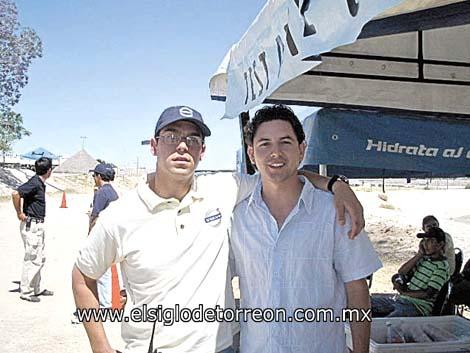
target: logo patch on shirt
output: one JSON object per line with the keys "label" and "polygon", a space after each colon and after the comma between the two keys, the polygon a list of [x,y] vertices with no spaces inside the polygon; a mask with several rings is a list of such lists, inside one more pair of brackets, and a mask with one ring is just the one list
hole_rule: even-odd
{"label": "logo patch on shirt", "polygon": [[205,216],[205,223],[206,223],[212,226],[217,226],[221,221],[222,215],[219,209],[217,208],[218,209],[208,211]]}

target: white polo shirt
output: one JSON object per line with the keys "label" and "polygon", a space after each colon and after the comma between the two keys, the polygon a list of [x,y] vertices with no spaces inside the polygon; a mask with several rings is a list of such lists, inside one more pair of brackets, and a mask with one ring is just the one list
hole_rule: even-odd
{"label": "white polo shirt", "polygon": [[[192,188],[182,201],[160,198],[145,184],[139,185],[135,191],[114,202],[100,214],[98,221],[80,252],[76,264],[85,275],[95,279],[100,277],[112,263],[119,263],[126,279],[126,288],[132,301],[126,304],[126,314],[135,308],[142,308],[145,304],[149,308],[161,307],[174,309],[176,304],[183,308],[197,308],[201,304],[206,308],[232,308],[234,304],[228,267],[228,230],[232,213],[238,197],[242,199],[248,196],[256,183],[257,177],[244,176],[228,173],[218,173],[196,177]],[[176,322],[172,325],[165,325],[161,322],[157,322],[153,347],[162,353],[208,353],[221,351],[232,344],[233,329],[230,322]],[[122,336],[126,344],[125,353],[147,352],[151,334],[152,322],[135,322],[131,320],[122,323]]]}
{"label": "white polo shirt", "polygon": [[[350,228],[350,223],[344,226],[338,226],[332,195],[314,188],[310,183],[305,182],[297,204],[288,216],[280,229],[261,196],[261,181],[251,196],[236,207],[233,217],[232,233],[230,237],[234,274],[239,275],[241,307],[251,309],[258,308],[285,309],[288,316],[293,317],[294,310],[298,308],[320,308],[331,309],[335,317],[341,317],[341,311],[346,305],[345,283],[364,278],[381,267],[381,263],[367,235],[362,233],[352,240],[347,237],[347,232]],[[273,353],[347,353],[343,322],[258,322],[250,320],[241,322],[240,351],[250,353],[254,352]]]}

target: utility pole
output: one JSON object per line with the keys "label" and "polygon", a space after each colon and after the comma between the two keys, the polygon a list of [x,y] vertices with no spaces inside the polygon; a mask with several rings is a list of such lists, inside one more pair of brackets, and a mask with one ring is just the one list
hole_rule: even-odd
{"label": "utility pole", "polygon": [[85,139],[87,139],[87,136],[80,136],[80,139],[82,139],[82,150],[84,150],[84,147]]}

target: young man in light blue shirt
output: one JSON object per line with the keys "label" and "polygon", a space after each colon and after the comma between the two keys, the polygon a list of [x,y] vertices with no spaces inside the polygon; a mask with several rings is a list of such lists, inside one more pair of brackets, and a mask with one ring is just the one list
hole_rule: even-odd
{"label": "young man in light blue shirt", "polygon": [[[347,237],[348,224],[341,226],[335,222],[336,213],[332,195],[316,188],[298,175],[297,169],[305,153],[305,136],[300,122],[290,108],[283,106],[273,106],[260,109],[248,127],[247,135],[248,151],[251,161],[258,169],[261,179],[251,196],[240,203],[234,211],[232,233],[230,238],[233,273],[239,276],[241,308],[246,309],[281,310],[280,321],[257,321],[249,316],[247,321],[241,320],[240,351],[266,353],[305,353],[316,352],[347,353],[342,312],[345,307],[358,309],[359,317],[367,319],[367,313],[370,308],[369,293],[365,278],[381,267],[380,261],[367,236],[362,233],[353,241]],[[354,353],[368,352],[370,324],[367,320],[353,320],[351,324]],[[332,317],[318,317],[320,322],[306,322],[301,319],[311,320],[317,309],[328,309]]]}

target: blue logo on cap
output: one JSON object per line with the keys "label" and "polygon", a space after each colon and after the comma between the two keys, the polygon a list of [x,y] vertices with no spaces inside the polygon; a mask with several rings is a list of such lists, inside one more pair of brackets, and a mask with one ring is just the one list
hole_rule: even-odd
{"label": "blue logo on cap", "polygon": [[194,115],[194,113],[192,109],[188,107],[181,107],[179,110],[179,114],[184,117],[187,118],[192,118]]}

